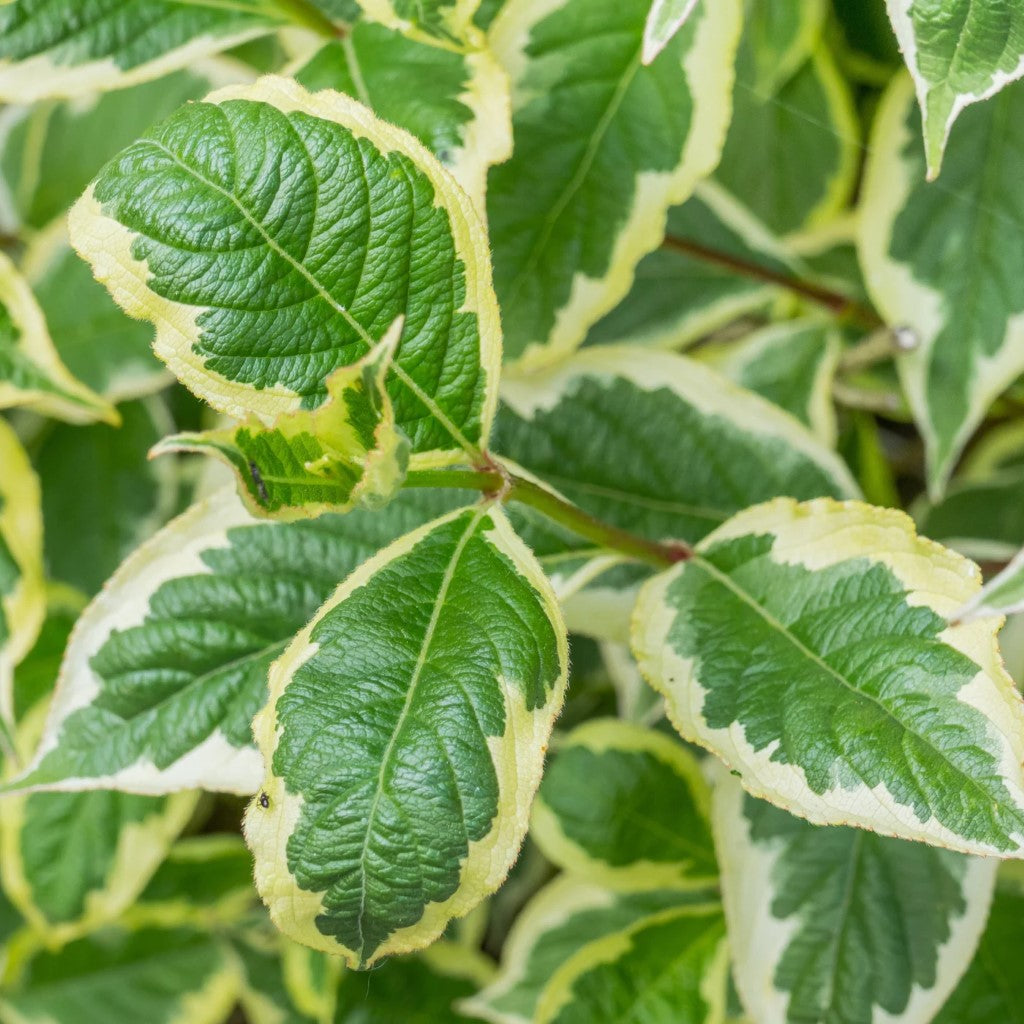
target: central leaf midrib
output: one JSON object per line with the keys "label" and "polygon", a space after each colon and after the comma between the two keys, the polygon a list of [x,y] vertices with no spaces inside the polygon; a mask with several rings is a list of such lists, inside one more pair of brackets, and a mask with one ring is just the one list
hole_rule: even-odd
{"label": "central leaf midrib", "polygon": [[[728,589],[745,604],[757,613],[764,621],[792,644],[803,655],[856,696],[874,704],[881,712],[904,732],[922,742],[956,774],[987,801],[994,801],[994,797],[969,775],[951,761],[946,753],[935,746],[931,740],[910,728],[877,698],[861,690],[807,646],[767,609],[738,585],[733,579],[701,556],[695,554],[691,560]],[[859,775],[848,759],[844,757],[844,763]],[[931,816],[939,821],[936,811],[929,805]],[[892,795],[894,800],[901,806],[910,808]],[[791,765],[806,773],[802,764]],[[862,785],[868,785],[861,775]],[[945,827],[950,827],[944,822],[940,822]],[[1005,838],[1010,841],[1009,832]],[[1002,808],[1002,802],[996,805]]]}
{"label": "central leaf midrib", "polygon": [[443,608],[460,560],[479,523],[488,512],[486,506],[475,511],[454,549],[441,581],[412,673],[406,697],[381,760],[376,789],[367,817],[363,844],[359,860],[360,884],[360,905],[356,920],[359,939],[358,956],[362,962],[366,942],[364,934],[364,920],[366,912],[367,880],[366,860],[376,815],[385,786],[385,778],[388,773],[392,756],[413,704],[417,688],[421,678]]}
{"label": "central leaf midrib", "polygon": [[831,968],[828,975],[828,995],[822,1004],[830,1011],[835,1007],[838,984],[838,975],[842,950],[849,921],[854,892],[861,862],[861,853],[866,834],[859,829],[853,839],[847,867],[847,875],[839,911],[840,925],[834,936]]}
{"label": "central leaf midrib", "polygon": [[[314,289],[321,299],[340,315],[356,332],[368,352],[374,348],[375,342],[348,309],[335,300],[326,286],[299,260],[286,251],[236,196],[188,165],[170,149],[154,139],[146,139],[147,143],[160,150],[184,171],[231,202],[247,221],[260,235],[275,253],[298,272]],[[461,448],[470,454],[476,454],[476,448],[472,445],[438,405],[403,368],[396,360],[390,364],[390,370],[421,402]]]}

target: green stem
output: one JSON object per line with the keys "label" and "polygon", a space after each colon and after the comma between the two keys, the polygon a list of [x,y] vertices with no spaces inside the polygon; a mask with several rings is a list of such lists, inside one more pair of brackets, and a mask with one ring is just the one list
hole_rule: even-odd
{"label": "green stem", "polygon": [[533,508],[564,527],[601,547],[614,550],[634,559],[665,569],[692,556],[692,550],[683,542],[659,542],[651,541],[600,520],[536,483],[513,474],[496,470],[470,470],[452,469],[413,471],[408,474],[404,485],[415,488],[452,488],[476,490],[493,495],[502,502],[515,501]]}
{"label": "green stem", "polygon": [[311,30],[328,39],[339,39],[344,37],[345,29],[331,21],[321,10],[308,0],[271,0],[271,6],[275,8],[286,18],[295,24]]}

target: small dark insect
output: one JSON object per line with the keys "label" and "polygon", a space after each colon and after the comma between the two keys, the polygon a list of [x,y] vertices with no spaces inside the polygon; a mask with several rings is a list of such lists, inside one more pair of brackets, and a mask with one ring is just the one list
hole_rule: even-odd
{"label": "small dark insect", "polygon": [[261,807],[265,809],[269,809],[270,803],[269,798],[265,792],[261,792],[259,798],[259,802]]}
{"label": "small dark insect", "polygon": [[269,504],[269,495],[256,462],[250,460],[248,464],[249,470],[261,502],[264,504]]}

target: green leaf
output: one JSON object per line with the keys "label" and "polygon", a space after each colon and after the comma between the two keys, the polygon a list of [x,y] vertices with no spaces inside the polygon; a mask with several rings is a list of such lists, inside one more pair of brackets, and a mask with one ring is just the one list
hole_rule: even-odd
{"label": "green leaf", "polygon": [[728,963],[724,924],[719,906],[714,905],[683,907],[657,914],[624,931],[590,943],[558,969],[539,1000],[535,1024],[591,1024],[596,1020],[614,1020],[618,1024],[711,1024],[722,1019],[725,1010]]}
{"label": "green leaf", "polygon": [[[28,924],[52,946],[61,945],[116,919],[131,905],[167,853],[172,842],[193,816],[199,795],[185,792],[166,798],[144,797],[105,791],[86,793],[47,793],[19,794],[0,800],[0,848],[3,887]],[[30,755],[40,737],[54,681],[52,675],[44,695],[19,719],[15,740],[17,755],[23,759]],[[48,662],[48,651],[32,651],[26,663],[38,658]],[[59,616],[47,622],[61,623]]]}
{"label": "green leaf", "polygon": [[132,1021],[150,1024],[219,1024],[227,1018],[240,986],[235,965],[215,937],[191,929],[152,929],[133,931],[108,931],[71,943],[58,952],[41,952],[26,964],[16,982],[0,991],[0,1018],[24,1024],[108,1024]]}
{"label": "green leaf", "polygon": [[1018,953],[1022,939],[1022,925],[1024,921],[1024,894],[1018,872],[1011,872],[1008,877],[1000,879],[990,914],[976,957],[950,999],[934,1019],[936,1024],[1019,1024],[1021,1017],[1021,978]]}
{"label": "green leaf", "polygon": [[569,733],[546,770],[531,819],[531,835],[547,858],[561,868],[614,887],[643,889],[704,884],[716,880],[718,872],[710,831],[708,794],[697,762],[677,741],[651,730],[610,719],[593,719]]}
{"label": "green leaf", "polygon": [[744,391],[696,361],[670,353],[646,352],[642,357],[626,346],[586,349],[567,362],[545,373],[506,375],[493,444],[495,450],[527,468],[592,514],[651,539],[679,538],[694,543],[743,508],[771,497],[855,496],[856,487],[842,463],[795,420],[760,397]]}
{"label": "green leaf", "polygon": [[151,349],[152,332],[148,325],[127,317],[70,246],[62,217],[49,229],[34,236],[24,258],[26,275],[47,321],[55,350],[70,372],[85,385],[111,403],[132,400],[158,392],[172,379],[166,369],[154,356]]}
{"label": "green leaf", "polygon": [[12,722],[14,705],[12,691],[14,668],[31,650],[44,620],[46,608],[43,568],[43,542],[40,515],[40,493],[39,482],[13,429],[0,417],[0,509],[0,720]]}
{"label": "green leaf", "polygon": [[[88,933],[118,918],[133,902],[195,811],[197,794],[181,793],[168,797],[150,797],[98,790],[84,793],[39,793],[9,796],[0,801],[0,847],[3,857],[3,884],[8,895],[28,923],[51,943],[58,944]],[[39,713],[28,720],[20,735],[37,735],[43,718]]]}
{"label": "green leaf", "polygon": [[875,88],[883,88],[903,62],[886,8],[886,0],[832,0],[832,7],[835,16],[831,27],[830,40],[848,75],[853,79]]}
{"label": "green leaf", "polygon": [[464,1024],[468,1019],[454,1008],[457,1002],[473,995],[493,970],[488,959],[476,951],[443,940],[416,956],[392,959],[368,975],[346,974],[342,976],[334,1024],[446,1024]]}
{"label": "green leaf", "polygon": [[1021,856],[1024,825],[1024,707],[1000,661],[993,621],[949,627],[946,617],[970,599],[981,584],[977,568],[955,553],[918,537],[904,514],[852,502],[777,500],[743,512],[698,544],[694,558],[648,583],[634,615],[634,650],[647,679],[666,696],[670,718],[683,735],[720,755],[749,791],[818,824],[849,824],[970,853]]}
{"label": "green leaf", "polygon": [[474,16],[474,25],[486,32],[490,27],[496,17],[505,4],[507,0],[480,0],[477,11]]}
{"label": "green leaf", "polygon": [[503,882],[525,834],[530,803],[539,781],[548,737],[562,701],[567,671],[567,643],[556,600],[538,565],[496,507],[486,505],[451,513],[402,538],[363,565],[344,582],[271,669],[270,700],[253,725],[267,770],[262,789],[246,815],[246,836],[255,857],[257,886],[279,928],[294,939],[341,956],[350,966],[365,967],[390,954],[423,947],[438,937],[451,919],[465,914]]}
{"label": "green leaf", "polygon": [[492,983],[461,1005],[466,1012],[499,1024],[533,1024],[539,999],[548,983],[558,970],[589,944],[620,933],[661,912],[691,903],[700,898],[699,894],[668,890],[620,893],[570,875],[561,875],[537,893],[518,917],[504,945],[499,973]]}
{"label": "green leaf", "polygon": [[289,998],[299,1012],[316,1020],[320,1024],[332,1021],[337,1000],[338,983],[344,969],[340,959],[291,941],[275,929],[267,917],[267,922],[277,939],[281,950],[284,981]]}
{"label": "green leaf", "polygon": [[[752,213],[714,181],[704,181],[686,203],[669,210],[666,227],[667,243],[644,257],[638,265],[630,291],[623,300],[592,327],[585,344],[626,343],[659,348],[679,349],[747,314],[765,311],[781,294],[773,278],[803,276],[792,255]],[[680,248],[679,243],[698,245],[697,251]],[[701,253],[715,253],[715,260]]]}
{"label": "green leaf", "polygon": [[155,397],[118,406],[121,426],[117,429],[102,423],[82,428],[55,424],[43,437],[34,459],[42,485],[42,506],[46,537],[46,559],[50,577],[73,585],[88,595],[95,594],[118,565],[133,550],[161,527],[177,510],[180,494],[178,467],[174,459],[147,463],[147,453],[172,425],[164,402]]}
{"label": "green leaf", "polygon": [[251,857],[241,838],[235,834],[204,834],[181,839],[175,843],[137,898],[126,916],[134,927],[149,926],[179,927],[185,925],[201,928],[219,927],[226,922],[234,923],[246,912],[252,909],[256,896],[252,883]]}
{"label": "green leaf", "polygon": [[923,118],[924,141],[930,179],[938,177],[952,126],[966,107],[993,96],[1006,85],[1024,74],[1024,14],[1015,3],[976,4],[969,0],[945,0],[938,4],[920,0],[887,0],[888,11],[906,63],[912,75]]}
{"label": "green leaf", "polygon": [[826,14],[826,0],[745,0],[745,16],[741,59],[753,73],[744,86],[759,94],[774,95],[796,74],[816,47],[821,37]]}
{"label": "green leaf", "polygon": [[385,386],[402,326],[399,318],[381,343],[359,362],[336,371],[326,380],[328,399],[315,410],[281,414],[268,428],[258,417],[250,416],[242,424],[205,432],[172,435],[155,446],[153,455],[175,452],[209,453],[219,458],[235,471],[240,495],[251,513],[283,519],[314,518],[328,511],[343,512],[359,506],[379,509],[395,495],[404,481],[409,456],[407,439],[395,426],[393,407]]}
{"label": "green leaf", "polygon": [[0,119],[0,207],[12,221],[2,225],[11,232],[21,227],[43,230],[65,214],[105,163],[155,122],[167,116],[185,102],[200,98],[213,88],[237,82],[246,70],[225,59],[211,59],[153,81],[107,93],[76,93],[66,102],[45,102],[3,109]]}
{"label": "green leaf", "polygon": [[20,916],[7,898],[5,893],[0,888],[0,971],[6,974],[11,945],[19,941],[18,934],[23,925]]}
{"label": "green leaf", "polygon": [[803,6],[806,0],[755,0],[737,56],[733,115],[715,177],[777,235],[785,235],[829,221],[848,203],[856,184],[860,157],[859,124],[851,92],[825,45],[820,43],[805,53],[790,77],[767,86],[759,81],[760,12]]}
{"label": "green leaf", "polygon": [[189,388],[216,408],[238,417],[251,413],[264,417],[316,406],[326,398],[325,379],[367,353],[399,315],[406,319],[389,386],[398,421],[417,453],[437,453],[484,444],[494,407],[501,330],[492,288],[485,230],[453,179],[417,141],[339,93],[310,94],[292,80],[266,77],[255,86],[228,88],[179,111],[111,161],[69,216],[72,242],[125,311],[156,324],[155,351]]}
{"label": "green leaf", "polygon": [[638,261],[662,242],[668,208],[684,201],[716,164],[729,115],[733,53],[741,19],[738,0],[701,4],[650,67],[641,64],[647,4],[602,0],[571,0],[539,5],[529,0],[510,0],[491,29],[490,41],[512,79],[514,152],[511,160],[491,171],[488,183],[488,211],[499,301],[505,311],[507,356],[531,363],[550,363],[579,346],[589,327],[628,293]]}
{"label": "green leaf", "polygon": [[488,169],[510,157],[512,144],[507,78],[488,49],[461,52],[414,38],[374,22],[362,20],[353,25],[343,40],[325,45],[294,73],[298,81],[310,90],[332,88],[359,99],[384,120],[406,129],[432,151],[482,209]]}
{"label": "green leaf", "polygon": [[116,788],[145,793],[165,793],[194,787],[250,794],[257,789],[264,770],[249,728],[254,714],[267,702],[267,668],[345,576],[384,545],[453,506],[452,495],[417,491],[398,498],[383,510],[288,523],[266,523],[251,518],[231,489],[190,508],[129,558],[83,615],[62,667],[56,701],[35,760],[19,783],[32,788]]}
{"label": "green leaf", "polygon": [[0,409],[26,405],[38,412],[77,423],[100,419],[116,424],[117,414],[113,407],[76,380],[62,363],[53,346],[44,316],[28,284],[8,257],[0,251]]}
{"label": "green leaf", "polygon": [[302,1013],[294,1004],[287,989],[278,942],[262,940],[261,936],[243,934],[232,937],[232,952],[239,961],[243,982],[240,994],[240,1002],[248,1024],[318,1024],[315,1018]]}
{"label": "green leaf", "polygon": [[727,341],[717,345],[707,345],[698,350],[697,357],[741,386],[764,397],[802,422],[827,447],[835,446],[837,433],[835,408],[832,399],[832,386],[842,349],[840,332],[828,322],[813,318],[806,318],[773,325],[755,332],[740,341]]}
{"label": "green leaf", "polygon": [[645,25],[643,41],[644,45],[642,59],[645,66],[650,65],[664,49],[694,11],[698,0],[653,0]]}
{"label": "green leaf", "polygon": [[0,100],[27,104],[46,97],[75,97],[82,93],[119,88],[158,77],[271,30],[283,20],[259,0],[233,0],[229,3],[197,3],[186,0],[98,0],[83,7],[80,0],[17,0],[0,8]]}
{"label": "green leaf", "polygon": [[856,828],[819,828],[744,793],[740,784],[723,771],[714,791],[715,830],[722,861],[724,899],[737,984],[750,1017],[764,1024],[800,1024],[808,1020],[868,1024],[879,1019],[897,1020],[904,1024],[929,1024],[974,956],[991,901],[997,862],[879,836]]}
{"label": "green leaf", "polygon": [[[919,342],[916,349],[898,358],[901,380],[926,445],[929,490],[934,498],[940,496],[960,453],[996,396],[1024,371],[1023,301],[1015,284],[1024,272],[1017,250],[1008,242],[1024,224],[1014,139],[1024,121],[1024,83],[1008,88],[992,101],[965,112],[937,183],[924,183],[924,158],[916,141],[919,118],[908,77],[900,76],[885,97],[875,123],[861,205],[859,247],[868,287],[878,309],[889,324],[910,327]],[[984,162],[985,174],[978,174],[979,159]],[[969,262],[961,259],[964,252],[973,253]]]}
{"label": "green leaf", "polygon": [[481,0],[356,0],[369,17],[390,28],[411,34],[415,38],[417,34],[456,44],[463,39]]}

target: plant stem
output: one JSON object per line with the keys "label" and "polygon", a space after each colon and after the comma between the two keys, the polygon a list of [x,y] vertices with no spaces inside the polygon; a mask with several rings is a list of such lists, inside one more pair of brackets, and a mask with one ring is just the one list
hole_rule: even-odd
{"label": "plant stem", "polygon": [[681,541],[663,542],[651,541],[600,520],[536,483],[505,471],[452,469],[413,471],[407,475],[405,486],[416,488],[448,488],[471,489],[491,494],[503,502],[516,501],[533,508],[564,527],[601,547],[615,550],[629,557],[665,569],[692,556],[691,548]]}
{"label": "plant stem", "polygon": [[823,286],[791,276],[686,239],[666,234],[662,244],[663,247],[728,269],[740,275],[780,286],[828,309],[838,316],[846,317],[869,330],[884,326],[884,322],[874,310],[846,295]]}

